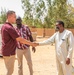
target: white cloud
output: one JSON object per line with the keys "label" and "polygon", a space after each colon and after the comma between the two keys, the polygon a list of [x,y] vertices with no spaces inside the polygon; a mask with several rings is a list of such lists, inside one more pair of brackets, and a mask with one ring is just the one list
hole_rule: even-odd
{"label": "white cloud", "polygon": [[22,17],[23,17],[24,13],[24,12],[21,5],[22,5],[21,0],[0,0],[0,11],[1,13],[1,8],[5,9],[4,8],[7,10],[14,10],[16,13],[18,15]]}

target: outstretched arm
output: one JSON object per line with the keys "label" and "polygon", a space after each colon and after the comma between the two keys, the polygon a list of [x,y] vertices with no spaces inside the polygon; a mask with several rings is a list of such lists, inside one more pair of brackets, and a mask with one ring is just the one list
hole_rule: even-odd
{"label": "outstretched arm", "polygon": [[19,37],[15,39],[21,43],[33,46],[34,48],[36,45],[36,44],[27,40],[20,37]]}
{"label": "outstretched arm", "polygon": [[55,42],[55,40],[56,32],[55,34],[51,36],[51,37],[44,41],[40,42],[39,41],[39,45],[45,45],[50,44]]}

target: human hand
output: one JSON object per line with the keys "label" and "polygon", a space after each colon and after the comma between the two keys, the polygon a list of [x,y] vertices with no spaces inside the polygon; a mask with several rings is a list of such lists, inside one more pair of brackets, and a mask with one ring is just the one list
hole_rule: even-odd
{"label": "human hand", "polygon": [[34,47],[32,47],[32,51],[35,53],[36,52],[36,48]]}
{"label": "human hand", "polygon": [[66,60],[66,64],[69,65],[70,63],[70,58],[67,58]]}
{"label": "human hand", "polygon": [[34,41],[32,46],[35,47],[39,45],[39,43],[36,43]]}

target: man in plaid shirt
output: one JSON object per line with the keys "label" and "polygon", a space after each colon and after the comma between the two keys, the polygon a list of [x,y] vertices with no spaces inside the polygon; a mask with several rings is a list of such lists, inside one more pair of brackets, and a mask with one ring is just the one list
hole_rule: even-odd
{"label": "man in plaid shirt", "polygon": [[[23,44],[19,42],[17,42],[17,48],[16,52],[18,60],[18,75],[23,75],[23,55],[24,55],[27,61],[28,67],[29,67],[30,75],[33,75],[33,70],[32,63],[30,50],[29,45]],[[19,17],[16,19],[16,23],[17,27],[16,30],[19,36],[23,38],[31,41],[32,42],[33,42],[33,38],[32,37],[31,32],[28,26],[24,25],[22,25],[22,21],[21,17]],[[32,47],[32,51],[35,52],[35,47]]]}

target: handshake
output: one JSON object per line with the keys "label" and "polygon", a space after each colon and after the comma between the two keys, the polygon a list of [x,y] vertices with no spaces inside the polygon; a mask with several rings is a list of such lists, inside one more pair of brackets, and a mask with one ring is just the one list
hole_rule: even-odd
{"label": "handshake", "polygon": [[32,42],[31,46],[35,47],[40,45],[39,44],[39,43]]}

